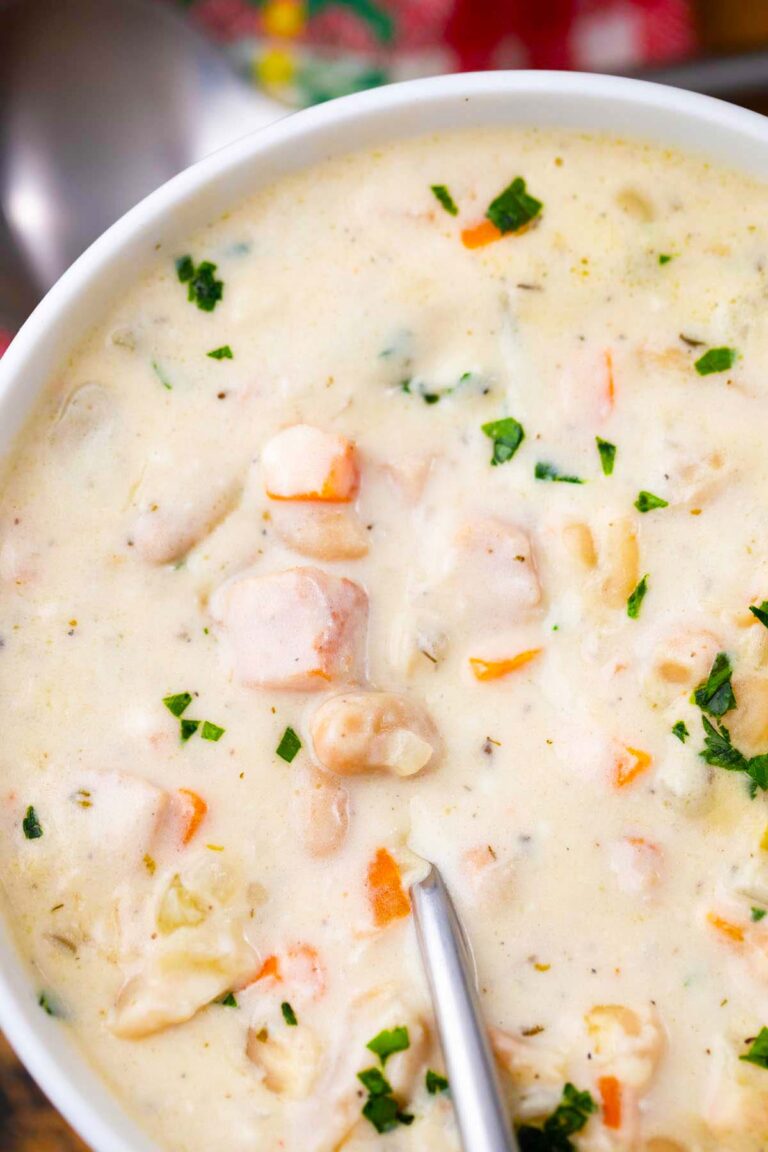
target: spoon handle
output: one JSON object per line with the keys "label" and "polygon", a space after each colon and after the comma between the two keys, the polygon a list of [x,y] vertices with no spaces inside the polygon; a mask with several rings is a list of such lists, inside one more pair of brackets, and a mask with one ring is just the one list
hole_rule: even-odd
{"label": "spoon handle", "polygon": [[412,886],[411,893],[416,931],[429,984],[456,1117],[464,1152],[517,1152],[518,1146],[510,1126],[502,1100],[495,1064],[488,1041],[475,988],[471,960],[459,920],[447,889],[437,868],[433,864],[426,877]]}

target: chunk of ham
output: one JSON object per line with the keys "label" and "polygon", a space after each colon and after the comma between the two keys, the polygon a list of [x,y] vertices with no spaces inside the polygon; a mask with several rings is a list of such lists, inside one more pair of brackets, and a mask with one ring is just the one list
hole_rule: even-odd
{"label": "chunk of ham", "polygon": [[334,576],[312,567],[299,567],[266,576],[248,572],[229,581],[217,590],[210,602],[211,615],[219,626],[231,671],[237,679],[247,686],[317,691],[333,681],[354,682],[363,677],[368,611],[367,595],[359,585],[347,579]]}
{"label": "chunk of ham", "polygon": [[426,768],[436,757],[439,742],[435,726],[422,705],[407,696],[383,692],[347,693],[331,698],[321,704],[311,719],[311,732],[315,753],[322,766],[332,772],[344,776],[376,771],[386,771],[398,776],[412,776]]}
{"label": "chunk of ham", "polygon": [[482,624],[502,628],[529,618],[538,608],[542,599],[542,592],[530,539],[527,533],[517,525],[497,518],[487,517],[466,523],[457,533],[452,584],[467,615]]}
{"label": "chunk of ham", "polygon": [[342,436],[330,433],[306,424],[297,424],[280,432],[269,440],[263,449],[262,464],[265,487],[268,496],[276,500],[306,500],[342,503],[351,501],[356,494],[359,482],[359,473],[353,444]]}

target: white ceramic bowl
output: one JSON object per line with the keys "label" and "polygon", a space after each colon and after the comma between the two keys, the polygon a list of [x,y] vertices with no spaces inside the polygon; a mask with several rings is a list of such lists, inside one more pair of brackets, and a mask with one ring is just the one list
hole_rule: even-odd
{"label": "white ceramic bowl", "polygon": [[[768,119],[711,99],[647,83],[604,76],[543,72],[497,72],[417,80],[342,99],[292,116],[233,144],[186,171],[152,194],[105,233],[56,284],[22,329],[0,363],[0,451],[5,451],[49,376],[131,280],[157,259],[157,245],[172,255],[186,236],[248,195],[285,174],[348,151],[374,147],[386,141],[443,130],[499,125],[548,126],[634,137],[706,154],[714,161],[768,178]],[[19,955],[10,932],[0,916],[0,1025],[27,1067],[57,1107],[96,1152],[158,1152],[156,1145],[137,1129],[67,1035],[66,1026],[48,1017],[37,1004],[35,983]]]}

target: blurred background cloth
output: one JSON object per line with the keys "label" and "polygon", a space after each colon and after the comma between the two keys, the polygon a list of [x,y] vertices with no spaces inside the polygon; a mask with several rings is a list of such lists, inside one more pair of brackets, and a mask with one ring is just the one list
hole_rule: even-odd
{"label": "blurred background cloth", "polygon": [[209,34],[225,44],[239,67],[272,96],[294,106],[303,106],[394,81],[451,72],[512,68],[573,69],[592,71],[625,71],[688,57],[697,47],[696,21],[689,0],[177,0]]}

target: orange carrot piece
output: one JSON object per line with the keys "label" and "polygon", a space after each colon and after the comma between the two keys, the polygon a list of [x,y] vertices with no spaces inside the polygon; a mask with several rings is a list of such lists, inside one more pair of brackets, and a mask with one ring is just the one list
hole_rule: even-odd
{"label": "orange carrot piece", "polygon": [[347,503],[353,500],[359,487],[359,472],[354,444],[348,442],[336,455],[333,459],[319,489],[311,491],[295,492],[289,495],[274,492],[267,488],[267,495],[272,499],[285,502],[310,501],[333,503]]}
{"label": "orange carrot piece", "polygon": [[184,845],[188,844],[198,829],[208,811],[208,807],[205,801],[196,793],[189,789],[182,788],[177,791],[182,796],[186,810],[186,825],[182,835],[182,841]]}
{"label": "orange carrot piece", "polygon": [[614,775],[614,784],[618,787],[623,787],[630,783],[638,776],[647,770],[652,765],[652,757],[647,752],[625,745],[625,751],[631,759],[628,763],[627,757],[620,757],[615,764]]}
{"label": "orange carrot piece", "polygon": [[615,382],[613,368],[612,354],[610,350],[606,350],[604,354],[607,376],[607,403],[609,411],[613,408],[615,399]]}
{"label": "orange carrot piece", "polygon": [[485,660],[481,658],[470,658],[469,662],[476,679],[483,681],[494,680],[505,676],[510,673],[527,664],[540,654],[542,649],[536,648],[519,653],[513,657],[499,660]]}
{"label": "orange carrot piece", "polygon": [[597,1085],[602,1100],[603,1118],[603,1123],[606,1128],[617,1129],[621,1127],[622,1118],[621,1097],[621,1085],[617,1077],[608,1075],[598,1078]]}
{"label": "orange carrot piece", "polygon": [[499,240],[504,235],[501,231],[492,221],[485,219],[479,223],[461,232],[461,239],[464,246],[469,249],[477,249]]}
{"label": "orange carrot piece", "polygon": [[740,926],[726,920],[715,913],[711,912],[707,914],[707,921],[719,932],[734,942],[741,943],[744,939],[744,929]]}
{"label": "orange carrot piece", "polygon": [[383,927],[394,920],[410,915],[410,902],[402,886],[400,871],[395,860],[385,848],[379,848],[368,867],[367,878],[367,887],[373,915],[374,923],[377,927]]}
{"label": "orange carrot piece", "polygon": [[253,979],[254,983],[263,979],[272,978],[277,981],[281,980],[279,959],[274,953],[266,957],[261,967]]}

